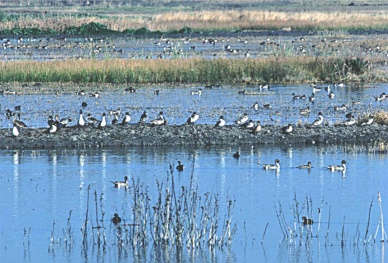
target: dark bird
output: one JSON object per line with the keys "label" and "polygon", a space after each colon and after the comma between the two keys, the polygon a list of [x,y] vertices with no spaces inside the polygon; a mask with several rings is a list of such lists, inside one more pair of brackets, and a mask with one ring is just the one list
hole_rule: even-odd
{"label": "dark bird", "polygon": [[178,166],[177,164],[176,169],[180,172],[184,170],[184,166],[181,161],[178,161]]}
{"label": "dark bird", "polygon": [[111,219],[112,223],[117,224],[121,222],[121,217],[116,213],[115,213],[113,218]]}
{"label": "dark bird", "polygon": [[140,119],[139,123],[142,124],[146,122],[144,121],[146,121],[148,117],[146,111],[144,111],[140,118]]}
{"label": "dark bird", "polygon": [[237,159],[241,158],[240,157],[240,154],[238,150],[237,152],[233,154],[233,157]]}

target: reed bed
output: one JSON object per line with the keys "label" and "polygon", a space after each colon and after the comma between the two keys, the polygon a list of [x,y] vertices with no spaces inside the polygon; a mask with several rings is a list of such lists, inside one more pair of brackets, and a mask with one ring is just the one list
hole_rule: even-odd
{"label": "reed bed", "polygon": [[[270,82],[294,82],[331,81],[341,80],[350,78],[356,82],[355,76],[359,78],[369,78],[367,69],[360,70],[348,66],[349,59],[331,58],[297,57],[269,57],[271,58],[233,59],[219,58],[209,60],[200,58],[160,60],[131,60],[119,59],[93,60],[73,60],[46,62],[23,61],[19,62],[0,62],[0,82],[49,82],[100,83],[208,83],[241,83],[249,79],[251,83]],[[374,76],[376,82],[385,76]]]}
{"label": "reed bed", "polygon": [[[119,31],[144,27],[154,31],[158,30],[167,32],[181,29],[184,25],[196,30],[233,30],[237,29],[244,30],[280,29],[284,28],[299,29],[382,29],[387,28],[388,22],[388,15],[380,10],[368,11],[359,10],[354,11],[344,10],[316,11],[312,10],[304,11],[296,10],[288,11],[253,10],[246,8],[242,10],[229,10],[181,11],[177,10],[156,14],[135,14],[132,12],[127,12],[127,14],[119,13],[112,15],[90,15],[86,17],[79,17],[71,13],[67,15],[55,16],[49,14],[37,17],[35,16],[21,16],[17,19],[11,19],[3,21],[0,25],[0,29],[29,28],[37,28],[41,29],[62,31],[67,27],[79,27],[85,24],[93,22],[106,25],[109,29]],[[80,8],[79,12],[85,11]]]}
{"label": "reed bed", "polygon": [[[87,201],[84,221],[81,227],[81,252],[85,257],[91,249],[103,252],[113,246],[117,247],[117,251],[121,255],[135,254],[140,255],[147,253],[150,246],[154,255],[160,256],[173,251],[177,254],[181,254],[186,249],[191,253],[197,250],[210,251],[217,249],[223,249],[230,246],[237,229],[232,219],[235,200],[228,200],[226,204],[226,215],[221,215],[219,211],[221,205],[217,194],[207,193],[201,195],[197,186],[194,182],[194,175],[192,171],[189,186],[175,186],[173,167],[167,174],[167,182],[156,181],[158,192],[153,200],[148,189],[139,179],[133,179],[127,189],[129,199],[123,200],[121,216],[122,222],[114,225],[108,218],[109,228],[106,219],[103,194],[98,195],[94,190],[94,205],[93,207],[90,185],[87,190]],[[71,252],[75,244],[74,229],[70,223],[71,212],[70,210],[66,228],[62,230],[63,236],[59,238],[55,233],[55,222],[52,231],[49,252],[54,254],[57,245],[63,246],[67,254]]]}

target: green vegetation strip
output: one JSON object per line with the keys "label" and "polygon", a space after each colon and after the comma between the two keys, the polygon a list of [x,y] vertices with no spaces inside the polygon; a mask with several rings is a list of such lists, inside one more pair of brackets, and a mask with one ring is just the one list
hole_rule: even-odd
{"label": "green vegetation strip", "polygon": [[358,79],[362,81],[363,77],[367,78],[369,74],[365,63],[360,59],[320,58],[307,57],[279,58],[272,57],[268,58],[224,59],[226,58],[208,59],[195,58],[191,59],[149,60],[130,60],[120,59],[98,60],[74,60],[43,62],[24,61],[18,62],[1,62],[0,73],[0,82],[51,82],[100,83],[231,83],[229,84],[248,82],[254,83],[267,82],[294,82],[331,81],[340,80],[356,74]]}

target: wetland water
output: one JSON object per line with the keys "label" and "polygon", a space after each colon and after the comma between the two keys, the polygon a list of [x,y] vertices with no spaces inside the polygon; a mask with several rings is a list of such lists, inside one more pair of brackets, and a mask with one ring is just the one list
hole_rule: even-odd
{"label": "wetland water", "polygon": [[[235,148],[214,146],[210,148],[138,147],[116,150],[51,150],[38,150],[0,151],[0,234],[1,262],[168,262],[172,261],[195,262],[383,262],[387,255],[381,242],[381,228],[377,233],[377,242],[373,242],[380,218],[380,212],[377,196],[379,190],[381,194],[383,212],[388,211],[387,198],[388,180],[386,170],[388,163],[387,155],[365,154],[361,146],[293,147],[272,147],[266,146]],[[157,181],[167,184],[169,165],[175,166],[180,159],[186,167],[182,173],[174,172],[175,188],[189,187],[191,174],[200,195],[209,192],[218,196],[220,206],[219,215],[219,224],[225,220],[228,200],[235,200],[231,220],[238,227],[230,247],[211,252],[205,247],[189,253],[184,245],[181,255],[148,245],[145,254],[127,247],[120,252],[117,247],[117,228],[108,222],[115,212],[119,213],[128,224],[133,222],[130,190],[114,188],[110,181],[122,180],[125,175],[146,186],[153,205],[158,198]],[[84,222],[88,196],[88,186],[90,186],[89,222],[96,221],[96,210],[93,191],[101,196],[105,214],[99,217],[105,221],[106,250],[97,246],[96,241],[89,232],[89,244],[85,249],[82,244],[82,234],[80,230]],[[284,240],[276,214],[281,204],[285,224],[298,234],[300,225],[295,220],[292,210],[296,203],[295,197],[299,204],[300,216],[304,215],[315,220],[312,226],[301,226],[302,236]],[[73,240],[71,248],[65,245],[65,235],[70,209],[72,213],[70,223],[73,230]],[[263,170],[259,164],[272,163],[276,157],[282,162],[280,172]],[[339,164],[344,158],[347,162],[347,173],[331,172],[325,167],[334,164]],[[313,167],[310,171],[294,168],[311,160]],[[367,237],[369,244],[363,244],[368,222],[369,207],[373,200]],[[240,150],[240,160],[231,157],[236,150]],[[190,166],[195,158],[193,171]],[[313,236],[306,238],[308,232]]]}

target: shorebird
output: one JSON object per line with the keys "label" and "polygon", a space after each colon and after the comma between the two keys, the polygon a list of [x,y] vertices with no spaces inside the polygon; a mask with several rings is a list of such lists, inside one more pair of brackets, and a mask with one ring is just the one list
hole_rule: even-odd
{"label": "shorebird", "polygon": [[118,188],[123,187],[127,187],[128,185],[128,177],[126,176],[124,176],[124,181],[111,181],[114,185],[114,187]]}
{"label": "shorebird", "polygon": [[262,166],[264,170],[280,170],[280,160],[276,159],[275,162],[275,164],[263,164]]}

